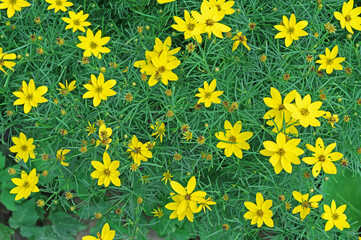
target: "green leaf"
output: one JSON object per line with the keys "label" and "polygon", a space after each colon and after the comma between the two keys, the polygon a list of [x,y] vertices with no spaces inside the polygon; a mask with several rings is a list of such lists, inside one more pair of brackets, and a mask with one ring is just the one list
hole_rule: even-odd
{"label": "green leaf", "polygon": [[15,198],[15,194],[10,194],[9,192],[10,190],[6,188],[2,188],[2,190],[0,194],[0,202],[10,211],[15,211],[16,209]]}
{"label": "green leaf", "polygon": [[352,176],[352,172],[349,170],[343,171],[334,176],[330,176],[328,181],[324,181],[321,187],[322,190],[325,194],[324,198],[327,205],[331,204],[332,200],[335,200],[337,207],[338,207],[346,203],[347,207],[345,213],[348,219],[347,220],[351,226],[351,230],[357,231],[361,226],[361,206],[360,202],[361,196],[361,177]]}
{"label": "green leaf", "polygon": [[12,229],[1,223],[0,224],[0,240],[2,240],[13,239],[11,238],[14,233],[14,231]]}
{"label": "green leaf", "polygon": [[24,225],[31,226],[35,225],[35,224],[39,217],[38,214],[35,209],[35,202],[34,198],[33,198],[29,200],[25,200],[22,204],[17,204],[17,210],[13,212],[11,217],[9,220],[9,225],[14,229],[16,229]]}
{"label": "green leaf", "polygon": [[5,156],[0,152],[0,170],[2,170],[4,168],[6,159],[5,160]]}
{"label": "green leaf", "polygon": [[86,228],[87,227],[70,215],[63,212],[55,212],[57,213],[53,213],[48,217],[52,224],[52,230],[54,233],[54,239],[74,239],[74,237],[77,233]]}

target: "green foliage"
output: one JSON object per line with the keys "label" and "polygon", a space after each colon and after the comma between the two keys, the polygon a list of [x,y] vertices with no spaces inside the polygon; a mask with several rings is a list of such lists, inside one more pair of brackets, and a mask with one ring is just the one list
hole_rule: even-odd
{"label": "green foliage", "polygon": [[13,237],[14,231],[14,230],[5,225],[1,223],[0,224],[0,240],[6,240],[11,239],[12,235]]}

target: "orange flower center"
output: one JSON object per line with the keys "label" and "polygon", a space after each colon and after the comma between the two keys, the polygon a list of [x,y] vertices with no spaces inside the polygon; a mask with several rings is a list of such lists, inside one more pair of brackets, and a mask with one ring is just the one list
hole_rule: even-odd
{"label": "orange flower center", "polygon": [[335,213],[332,215],[332,217],[334,220],[338,220],[339,218],[339,214]]}
{"label": "orange flower center", "polygon": [[209,26],[213,26],[214,25],[214,21],[211,19],[207,19],[206,21],[206,25]]}
{"label": "orange flower center", "polygon": [[287,31],[289,34],[293,34],[295,29],[292,27],[291,27],[287,29]]}
{"label": "orange flower center", "polygon": [[286,152],[282,149],[279,149],[277,153],[278,155],[283,156],[285,153]]}
{"label": "orange flower center", "polygon": [[238,36],[238,40],[241,42],[244,42],[245,40],[244,36],[243,35],[239,35],[241,36]]}
{"label": "orange flower center", "polygon": [[21,151],[26,152],[28,149],[27,145],[23,145],[20,147]]}
{"label": "orange flower center", "polygon": [[320,155],[319,157],[319,161],[324,162],[326,161],[326,157],[324,155]]}
{"label": "orange flower center", "polygon": [[280,111],[285,109],[285,107],[282,103],[280,106],[279,104],[279,109]]}
{"label": "orange flower center", "polygon": [[258,217],[262,217],[264,213],[263,212],[262,210],[257,210],[257,212],[256,213]]}
{"label": "orange flower center", "polygon": [[109,169],[106,169],[103,171],[104,175],[109,176],[110,176],[111,172],[110,173]]}
{"label": "orange flower center", "polygon": [[81,22],[79,19],[75,19],[77,20],[74,20],[73,24],[79,26]]}
{"label": "orange flower center", "polygon": [[191,195],[187,194],[185,196],[185,200],[186,200],[190,201],[191,199]]}
{"label": "orange flower center", "polygon": [[206,92],[204,96],[206,98],[211,98],[212,97],[212,93],[210,92]]}
{"label": "orange flower center", "polygon": [[92,41],[90,44],[90,48],[92,49],[96,49],[98,46],[98,44]]}
{"label": "orange flower center", "polygon": [[62,6],[63,5],[62,1],[58,0],[57,2],[56,0],[56,5],[58,6]]}
{"label": "orange flower center", "polygon": [[347,15],[345,18],[346,21],[348,22],[352,20],[350,15]]}
{"label": "orange flower center", "polygon": [[309,115],[309,112],[307,108],[302,108],[300,111],[303,116],[305,116]]}
{"label": "orange flower center", "polygon": [[25,181],[23,185],[24,188],[29,188],[30,186],[29,182],[27,181]]}
{"label": "orange flower center", "polygon": [[237,138],[235,136],[231,135],[228,139],[228,141],[232,143],[236,143],[237,142]]}
{"label": "orange flower center", "polygon": [[191,23],[187,24],[187,29],[189,30],[193,30],[195,28],[195,24],[194,23]]}
{"label": "orange flower center", "polygon": [[158,69],[159,73],[162,73],[166,71],[166,68],[163,66],[162,66]]}
{"label": "orange flower center", "polygon": [[137,148],[134,148],[133,152],[136,154],[140,154],[141,151],[140,148],[136,147]]}
{"label": "orange flower center", "polygon": [[33,95],[32,93],[25,95],[26,100],[28,101],[32,101],[34,96]]}
{"label": "orange flower center", "polygon": [[95,92],[99,94],[103,91],[103,88],[99,86],[95,88]]}
{"label": "orange flower center", "polygon": [[11,5],[16,5],[17,4],[17,0],[10,0],[9,3]]}
{"label": "orange flower center", "polygon": [[311,205],[309,201],[306,201],[302,202],[302,206],[305,210],[305,208],[310,208]]}
{"label": "orange flower center", "polygon": [[326,61],[326,65],[332,65],[333,61],[333,59],[327,59]]}

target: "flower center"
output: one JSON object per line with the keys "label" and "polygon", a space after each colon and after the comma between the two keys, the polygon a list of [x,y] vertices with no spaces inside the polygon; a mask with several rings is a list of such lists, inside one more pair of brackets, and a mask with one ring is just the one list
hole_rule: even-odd
{"label": "flower center", "polygon": [[25,181],[23,185],[24,188],[29,188],[30,186],[29,182],[27,181]]}
{"label": "flower center", "polygon": [[97,43],[93,42],[90,43],[90,48],[92,49],[96,49],[98,45]]}
{"label": "flower center", "polygon": [[211,98],[212,97],[212,93],[210,92],[206,92],[205,94],[205,98]]}
{"label": "flower center", "polygon": [[57,6],[62,6],[63,4],[61,0],[57,0],[56,3]]}
{"label": "flower center", "polygon": [[102,138],[106,138],[107,136],[107,131],[101,131],[100,134],[101,139]]}
{"label": "flower center", "polygon": [[74,20],[73,24],[79,26],[81,22],[79,19],[75,19],[77,20]]}
{"label": "flower center", "polygon": [[280,111],[285,109],[285,107],[282,103],[280,106],[279,104],[279,109]]}
{"label": "flower center", "polygon": [[19,148],[21,148],[21,151],[26,152],[28,150],[27,145],[23,145]]}
{"label": "flower center", "polygon": [[309,201],[305,201],[302,203],[302,207],[305,209],[306,208],[310,208],[311,205]]}
{"label": "flower center", "polygon": [[332,217],[334,220],[338,220],[339,218],[339,214],[335,213],[332,215]]}
{"label": "flower center", "polygon": [[105,138],[101,140],[101,144],[104,145],[108,145],[110,142],[110,138]]}
{"label": "flower center", "polygon": [[231,135],[228,139],[228,141],[232,143],[236,143],[237,142],[237,138],[235,136]]}
{"label": "flower center", "polygon": [[319,161],[324,162],[326,161],[326,157],[324,155],[320,155],[319,157]]}
{"label": "flower center", "polygon": [[326,61],[326,65],[332,65],[333,61],[333,59],[327,59]]}
{"label": "flower center", "polygon": [[109,169],[105,169],[103,173],[105,174],[103,175],[110,176],[111,172],[110,173]]}
{"label": "flower center", "polygon": [[256,214],[257,214],[258,217],[262,217],[263,215],[263,211],[261,210],[257,210]]}
{"label": "flower center", "polygon": [[27,101],[29,101],[33,100],[33,94],[31,93],[26,95],[25,96]]}
{"label": "flower center", "polygon": [[155,74],[154,78],[158,80],[159,80],[163,77],[162,76],[160,72],[158,70]]}
{"label": "flower center", "polygon": [[136,148],[138,147],[134,148],[133,152],[136,154],[139,154],[141,152],[140,148]]}
{"label": "flower center", "polygon": [[285,153],[286,152],[282,149],[279,149],[277,153],[278,155],[283,156]]}
{"label": "flower center", "polygon": [[206,25],[209,26],[213,26],[214,25],[214,21],[211,19],[207,19],[206,21]]}
{"label": "flower center", "polygon": [[288,28],[287,30],[289,34],[293,34],[295,29],[292,27]]}
{"label": "flower center", "polygon": [[9,3],[11,5],[16,5],[17,4],[17,0],[10,0]]}
{"label": "flower center", "polygon": [[166,71],[166,68],[163,66],[162,66],[158,69],[159,73],[162,73]]}
{"label": "flower center", "polygon": [[191,195],[187,194],[185,196],[185,200],[189,200],[190,202],[191,198]]}
{"label": "flower center", "polygon": [[350,15],[347,15],[345,18],[346,21],[348,22],[352,20]]}
{"label": "flower center", "polygon": [[103,88],[99,86],[96,88],[95,87],[95,92],[99,94],[103,91]]}
{"label": "flower center", "polygon": [[300,111],[303,116],[305,116],[309,115],[309,112],[307,108],[302,108]]}
{"label": "flower center", "polygon": [[244,36],[242,35],[241,34],[238,38],[239,41],[244,42],[245,40]]}
{"label": "flower center", "polygon": [[189,30],[193,30],[195,28],[195,24],[191,23],[187,24],[187,29]]}

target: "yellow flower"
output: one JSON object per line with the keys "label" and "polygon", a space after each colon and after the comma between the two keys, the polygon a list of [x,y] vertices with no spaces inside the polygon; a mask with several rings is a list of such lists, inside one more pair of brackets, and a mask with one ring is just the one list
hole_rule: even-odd
{"label": "yellow flower", "polygon": [[287,94],[285,98],[282,101],[282,97],[279,91],[275,88],[271,87],[270,91],[271,95],[272,98],[267,97],[263,98],[264,103],[268,106],[268,107],[273,108],[264,114],[263,119],[268,119],[275,118],[275,122],[283,122],[283,118],[288,119],[292,116],[292,113],[287,110],[284,104],[288,104],[294,101],[297,92],[298,91],[294,90]]}
{"label": "yellow flower", "polygon": [[29,157],[33,159],[35,158],[34,149],[35,149],[35,145],[33,145],[33,138],[31,138],[27,139],[26,135],[24,133],[20,132],[20,136],[18,137],[12,137],[12,140],[15,145],[11,147],[10,148],[9,150],[14,153],[17,153],[15,157],[16,162],[17,161],[22,160],[26,163],[28,161]]}
{"label": "yellow flower", "polygon": [[235,125],[233,127],[232,125],[227,119],[224,124],[224,129],[225,127],[226,132],[219,132],[215,134],[216,138],[222,141],[217,144],[217,148],[223,149],[224,147],[225,151],[225,155],[228,157],[232,156],[233,152],[240,160],[243,156],[242,149],[247,151],[250,147],[248,143],[246,141],[252,137],[254,133],[248,132],[241,132],[242,125],[241,121],[237,121]]}
{"label": "yellow flower", "polygon": [[297,23],[296,22],[296,18],[294,14],[292,14],[289,20],[286,16],[283,16],[283,24],[281,25],[277,25],[273,26],[281,33],[276,34],[275,38],[285,38],[285,46],[287,47],[291,45],[293,41],[293,40],[297,40],[302,36],[306,36],[309,34],[303,30],[302,29],[306,27],[309,23],[306,21],[301,21]]}
{"label": "yellow flower", "polygon": [[59,84],[61,88],[62,89],[58,89],[60,92],[60,94],[65,95],[66,95],[70,92],[74,90],[76,87],[75,85],[76,81],[74,80],[68,85],[67,79],[66,81],[66,85],[63,85],[65,84],[59,82]]}
{"label": "yellow flower", "polygon": [[341,64],[339,64],[345,60],[345,58],[343,57],[338,57],[336,58],[338,51],[338,46],[336,45],[331,51],[327,48],[326,47],[325,53],[326,55],[321,54],[319,55],[320,59],[315,61],[317,62],[315,63],[319,63],[321,64],[318,69],[318,70],[325,69],[327,74],[331,74],[333,71],[333,69],[338,70],[342,70],[343,68]]}
{"label": "yellow flower", "polygon": [[165,171],[163,174],[164,177],[160,180],[162,181],[165,180],[165,184],[167,184],[168,179],[170,182],[172,177],[171,172],[170,174],[168,169],[166,173]]}
{"label": "yellow flower", "polygon": [[160,141],[162,142],[163,138],[164,135],[165,137],[165,124],[163,122],[157,121],[156,124],[152,125],[154,124],[149,125],[151,126],[149,127],[157,132],[155,132],[150,136],[156,136],[156,138],[160,137]]}
{"label": "yellow flower", "polygon": [[7,9],[7,17],[10,18],[14,15],[16,11],[21,11],[22,6],[23,7],[27,7],[31,5],[27,1],[21,0],[0,0],[2,2],[0,5],[0,9]]}
{"label": "yellow flower", "polygon": [[312,171],[314,177],[317,177],[322,169],[326,172],[324,173],[332,174],[336,174],[337,172],[336,166],[334,165],[333,161],[337,161],[343,158],[343,154],[338,152],[333,152],[332,154],[332,150],[336,147],[336,143],[333,143],[329,145],[325,148],[323,140],[319,137],[316,141],[316,145],[315,146],[309,145],[311,144],[306,144],[307,149],[308,149],[313,152],[314,152],[313,157],[304,157],[302,160],[306,163],[310,165],[314,165]]}
{"label": "yellow flower", "polygon": [[303,219],[310,213],[311,209],[311,207],[314,208],[318,208],[318,202],[322,200],[323,196],[321,195],[316,195],[312,197],[309,200],[309,195],[308,193],[303,195],[301,193],[297,191],[293,191],[293,195],[296,200],[302,204],[294,208],[292,212],[293,214],[300,213],[301,220],[302,219]]}
{"label": "yellow flower", "polygon": [[216,87],[217,81],[216,83],[216,79],[214,79],[209,85],[205,80],[204,83],[204,88],[198,88],[199,94],[198,92],[195,96],[200,98],[197,103],[199,104],[201,103],[205,103],[205,107],[207,108],[210,107],[212,103],[218,104],[222,102],[221,101],[218,97],[222,94],[223,94],[223,91],[214,91]]}
{"label": "yellow flower", "polygon": [[148,161],[148,158],[152,158],[152,154],[147,147],[147,145],[142,143],[143,142],[138,141],[137,137],[134,134],[131,141],[128,145],[127,153],[129,151],[134,162],[135,163],[139,166],[141,163],[141,161]]}
{"label": "yellow flower", "polygon": [[112,139],[110,137],[112,134],[112,129],[109,127],[108,129],[105,124],[102,124],[99,129],[99,139],[101,140],[97,140],[96,144],[96,148],[101,142],[101,144],[106,146],[106,151],[109,147],[110,142],[111,144]]}
{"label": "yellow flower", "polygon": [[356,7],[358,8],[353,9],[354,2],[355,1],[351,0],[348,3],[344,2],[342,8],[342,13],[338,12],[334,12],[334,14],[335,18],[339,20],[341,25],[342,29],[346,28],[351,34],[354,34],[352,28],[357,29],[355,30],[361,31],[361,17],[360,19],[359,15],[361,12],[361,7]]}
{"label": "yellow flower", "polygon": [[210,39],[212,32],[216,37],[220,38],[224,38],[223,37],[222,33],[231,31],[231,28],[223,24],[219,23],[218,22],[223,19],[224,15],[220,14],[219,13],[217,8],[213,8],[209,9],[207,3],[203,2],[201,6],[201,14],[195,11],[191,12],[193,16],[198,22],[198,23],[196,27],[193,32],[194,35],[202,34],[203,33],[207,33]]}
{"label": "yellow flower", "polygon": [[159,4],[162,4],[172,2],[176,0],[157,0]]}
{"label": "yellow flower", "polygon": [[324,211],[325,211],[321,216],[323,219],[328,220],[325,226],[325,231],[329,231],[331,229],[335,226],[340,230],[343,231],[344,228],[350,228],[350,224],[346,221],[347,217],[344,213],[345,210],[347,205],[345,204],[337,208],[336,209],[336,204],[334,200],[332,200],[331,207],[325,204],[324,205]]}
{"label": "yellow flower", "polygon": [[292,118],[293,118],[300,121],[298,122],[304,127],[312,126],[316,127],[321,125],[318,119],[316,118],[323,116],[325,112],[319,109],[322,105],[322,101],[311,102],[311,97],[308,93],[303,99],[301,98],[300,94],[296,93],[295,100],[296,104],[284,103],[284,105],[288,111],[292,113]]}
{"label": "yellow flower", "polygon": [[69,11],[69,17],[71,18],[67,18],[63,17],[62,20],[68,24],[65,29],[70,29],[72,28],[74,32],[78,30],[85,32],[85,28],[83,28],[91,25],[91,23],[86,21],[84,21],[88,18],[89,14],[83,14],[83,10],[78,13],[72,12],[74,11]]}
{"label": "yellow flower", "polygon": [[203,208],[204,212],[206,212],[206,208],[208,208],[211,212],[211,207],[210,209],[209,205],[214,205],[216,204],[210,196],[208,199],[203,198],[202,200],[197,203],[201,204],[198,206],[197,212],[200,212]]}
{"label": "yellow flower", "polygon": [[[3,68],[3,66],[8,68],[14,71],[13,67],[17,64],[16,63],[11,61],[6,61],[8,60],[12,60],[16,59],[16,54],[12,53],[11,54],[3,53],[3,50],[0,46],[0,70],[7,74]],[[0,5],[1,7],[1,3]]]}
{"label": "yellow flower", "polygon": [[61,149],[57,151],[56,156],[56,157],[60,162],[63,166],[69,166],[69,163],[66,163],[64,162],[66,158],[65,155],[71,151],[70,149]]}
{"label": "yellow flower", "polygon": [[327,111],[323,117],[328,120],[328,123],[332,126],[330,127],[335,128],[334,125],[336,123],[339,121],[338,115],[334,114],[333,115],[329,112],[328,113]]}
{"label": "yellow flower", "polygon": [[106,47],[102,47],[110,40],[110,37],[101,37],[101,30],[98,30],[96,34],[94,35],[93,31],[87,28],[86,37],[82,36],[78,36],[78,37],[81,42],[75,46],[85,50],[82,56],[89,57],[93,55],[98,58],[101,59],[101,53],[109,53],[110,49]]}
{"label": "yellow flower", "polygon": [[12,93],[19,98],[12,104],[15,105],[24,105],[24,113],[26,114],[30,111],[32,107],[37,107],[39,103],[43,103],[49,101],[43,97],[41,96],[44,95],[48,90],[49,89],[45,86],[41,86],[37,88],[36,89],[34,81],[32,78],[29,83],[29,85],[27,85],[25,81],[22,81],[22,86],[21,91],[17,91]]}
{"label": "yellow flower", "polygon": [[153,209],[153,212],[150,212],[154,214],[154,218],[155,217],[161,218],[163,215],[163,210],[160,210],[159,206],[158,209],[159,210]]}
{"label": "yellow flower", "polygon": [[100,104],[101,100],[107,100],[107,97],[116,95],[115,91],[111,89],[116,83],[116,81],[112,79],[105,82],[104,81],[104,76],[101,72],[98,77],[98,80],[95,75],[91,74],[91,84],[85,84],[84,86],[88,91],[83,96],[83,98],[93,98],[93,103],[94,107],[98,106]]}
{"label": "yellow flower", "polygon": [[66,0],[44,0],[50,4],[47,9],[48,10],[54,9],[55,13],[59,11],[60,10],[64,12],[68,11],[67,10],[67,7],[73,6],[73,3],[69,2]]}
{"label": "yellow flower", "polygon": [[164,207],[168,209],[175,211],[170,215],[170,219],[178,217],[178,221],[182,221],[186,215],[189,221],[193,222],[193,213],[198,213],[197,203],[203,200],[207,193],[203,191],[198,191],[194,192],[196,185],[196,180],[194,176],[190,178],[187,184],[187,187],[185,188],[177,182],[173,181],[170,182],[172,189],[179,194],[172,197],[175,202],[169,203]]}
{"label": "yellow flower", "polygon": [[187,141],[191,140],[193,136],[193,132],[192,132],[188,130],[187,132],[182,133],[184,137],[182,138],[185,139]]}
{"label": "yellow flower", "polygon": [[121,186],[121,182],[119,178],[120,172],[116,170],[119,167],[120,163],[119,161],[111,161],[109,154],[106,152],[104,152],[103,157],[103,163],[102,163],[98,161],[91,161],[92,166],[96,169],[96,170],[91,173],[91,177],[98,179],[98,185],[103,185],[103,183],[105,187],[108,187],[111,181],[115,186]]}
{"label": "yellow flower", "polygon": [[97,238],[96,238],[92,236],[86,236],[82,237],[82,240],[100,240],[98,239],[105,240],[113,240],[115,236],[115,230],[110,230],[109,224],[107,223],[103,226],[101,234],[98,231],[97,235]]}
{"label": "yellow flower", "polygon": [[94,133],[95,131],[96,133],[96,129],[94,125],[95,124],[91,124],[88,120],[89,127],[86,128],[86,131],[90,132],[88,133],[88,137],[89,135]]}
{"label": "yellow flower", "polygon": [[236,50],[238,47],[241,42],[249,51],[250,49],[250,48],[247,44],[247,40],[246,36],[242,35],[242,32],[238,32],[232,39],[233,40],[235,40],[233,44],[232,51]]}
{"label": "yellow flower", "polygon": [[286,135],[281,132],[277,134],[276,143],[271,141],[267,141],[263,142],[265,149],[261,150],[260,153],[265,156],[270,156],[269,162],[271,163],[277,175],[284,169],[286,172],[291,173],[292,171],[292,164],[290,163],[296,164],[300,164],[300,160],[298,156],[303,155],[304,151],[296,146],[301,142],[301,139],[291,139],[287,141]]}
{"label": "yellow flower", "polygon": [[198,23],[197,22],[194,18],[190,16],[189,12],[186,10],[184,10],[184,20],[176,16],[173,17],[175,21],[178,24],[175,24],[171,25],[171,27],[178,31],[183,32],[184,32],[184,39],[188,39],[191,38],[196,39],[197,42],[202,43],[202,38],[200,34],[196,35],[193,34],[193,30],[194,30]]}
{"label": "yellow flower", "polygon": [[230,15],[234,13],[236,11],[231,7],[233,6],[235,2],[234,1],[218,0],[207,0],[209,1],[204,1],[208,6],[210,8],[215,8],[221,16],[228,15]]}
{"label": "yellow flower", "polygon": [[256,204],[255,204],[251,202],[244,202],[245,207],[249,210],[249,211],[244,214],[244,218],[251,220],[251,225],[253,225],[257,223],[257,227],[259,228],[263,225],[263,221],[268,227],[274,227],[274,223],[272,219],[273,213],[270,209],[272,205],[272,200],[268,200],[264,201],[263,195],[261,193],[257,193],[256,196]]}
{"label": "yellow flower", "polygon": [[39,177],[36,176],[36,168],[32,169],[29,175],[24,171],[21,172],[21,178],[13,178],[11,179],[14,184],[18,186],[14,188],[9,192],[12,194],[17,194],[14,199],[16,200],[23,199],[21,198],[27,199],[31,193],[32,192],[39,192],[39,189],[36,185],[38,182]]}

